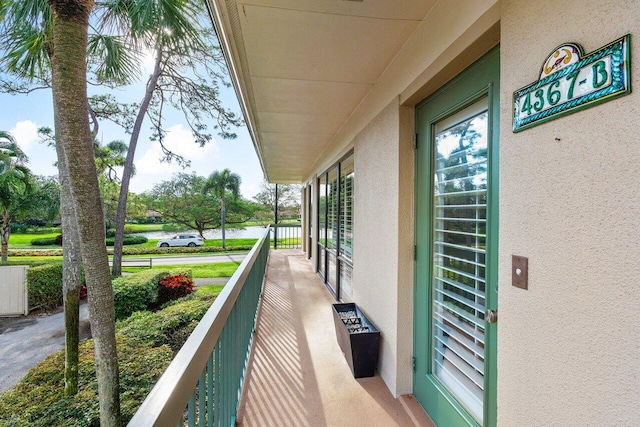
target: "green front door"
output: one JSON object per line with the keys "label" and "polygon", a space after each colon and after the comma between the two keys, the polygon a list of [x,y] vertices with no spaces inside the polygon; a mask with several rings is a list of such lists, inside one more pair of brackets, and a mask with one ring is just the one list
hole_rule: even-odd
{"label": "green front door", "polygon": [[496,422],[497,260],[498,226],[499,53],[497,47],[417,107],[416,120],[418,142],[416,180],[416,238],[417,250],[415,300],[415,357],[414,394],[438,426],[449,427],[472,425],[493,426]]}

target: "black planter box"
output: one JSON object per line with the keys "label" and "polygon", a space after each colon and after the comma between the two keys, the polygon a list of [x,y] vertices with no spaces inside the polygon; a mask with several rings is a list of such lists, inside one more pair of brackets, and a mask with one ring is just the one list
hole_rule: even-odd
{"label": "black planter box", "polygon": [[380,337],[380,333],[377,329],[364,315],[354,303],[339,303],[333,305],[333,314],[336,333],[338,343],[355,378],[372,377],[377,366]]}

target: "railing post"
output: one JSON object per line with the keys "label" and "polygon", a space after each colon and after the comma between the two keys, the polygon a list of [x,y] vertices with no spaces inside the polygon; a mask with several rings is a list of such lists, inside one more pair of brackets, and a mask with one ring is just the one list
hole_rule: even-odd
{"label": "railing post", "polygon": [[274,249],[277,249],[278,219],[278,185],[276,182],[275,187],[275,194],[274,215]]}
{"label": "railing post", "polygon": [[274,249],[277,249],[277,245],[278,229],[278,225],[276,224],[273,225],[274,235]]}

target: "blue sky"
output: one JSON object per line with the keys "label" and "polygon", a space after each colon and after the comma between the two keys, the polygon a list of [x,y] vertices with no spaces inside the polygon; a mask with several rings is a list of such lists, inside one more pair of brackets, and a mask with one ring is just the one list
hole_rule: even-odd
{"label": "blue sky", "polygon": [[[213,171],[227,168],[241,176],[242,180],[241,189],[243,196],[250,199],[259,191],[263,176],[249,133],[245,127],[236,129],[238,137],[234,140],[226,140],[216,135],[211,143],[201,148],[194,141],[188,126],[180,114],[176,112],[167,112],[165,121],[168,132],[165,142],[173,150],[191,161],[191,168],[183,169],[175,163],[160,163],[161,151],[157,143],[149,141],[150,127],[148,120],[143,124],[143,131],[138,143],[135,158],[137,173],[131,180],[130,191],[138,194],[151,189],[154,184],[170,179],[173,174],[182,171],[207,176]],[[16,95],[0,94],[0,130],[11,132],[29,158],[28,166],[35,175],[57,175],[57,169],[53,165],[56,160],[55,149],[38,142],[37,129],[43,126],[54,127],[51,94],[51,90],[40,90],[27,95]],[[115,140],[123,140],[128,143],[129,135],[114,125],[101,123],[98,139],[105,143]],[[143,82],[113,93],[119,101],[138,102],[142,99],[144,88]],[[240,114],[240,109],[232,88],[221,88],[223,105]],[[146,81],[146,75],[141,81]]]}

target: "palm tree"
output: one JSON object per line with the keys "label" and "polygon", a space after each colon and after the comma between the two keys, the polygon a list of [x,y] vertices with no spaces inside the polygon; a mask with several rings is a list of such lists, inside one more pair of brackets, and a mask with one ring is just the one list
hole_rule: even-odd
{"label": "palm tree", "polygon": [[[184,160],[163,146],[163,114],[165,106],[169,105],[182,112],[198,144],[204,145],[213,138],[207,127],[212,125],[225,139],[237,136],[229,128],[243,123],[241,118],[224,108],[219,100],[218,82],[226,79],[226,66],[220,49],[211,42],[215,36],[200,15],[204,13],[203,3],[198,0],[108,0],[97,3],[88,44],[89,65],[93,82],[111,87],[124,86],[140,76],[141,58],[145,52],[154,52],[154,67],[147,81],[145,93],[138,104],[119,104],[112,95],[92,97],[92,119],[94,126],[102,119],[110,120],[123,127],[131,136],[123,170],[118,206],[113,263],[113,276],[120,276],[127,199],[135,152],[144,120],[150,119],[154,132],[154,137],[161,145],[166,159]],[[11,81],[3,81],[3,87],[26,93],[34,87],[50,87],[50,76],[40,71],[48,65],[48,39],[50,10],[38,7],[47,3],[42,0],[0,0],[0,21],[4,20],[4,9],[33,19],[12,21],[29,24],[0,28],[0,49],[9,53],[0,59],[0,67],[20,77],[37,78],[37,85],[24,85]]]}
{"label": "palm tree", "polygon": [[26,196],[32,188],[32,175],[30,171],[24,164],[27,160],[27,157],[19,147],[12,135],[8,132],[0,131],[0,161],[2,164],[0,178],[0,208],[1,226],[0,230],[1,244],[1,257],[2,261],[7,261],[8,253],[8,242],[10,235],[10,222],[14,214],[19,211],[27,208],[25,195]]}
{"label": "palm tree", "polygon": [[202,190],[204,194],[212,193],[220,200],[221,212],[222,247],[221,248],[226,249],[225,225],[226,221],[226,204],[227,192],[229,192],[233,198],[237,198],[239,195],[241,181],[241,177],[237,174],[232,172],[228,169],[224,169],[222,172],[218,171],[214,171],[206,180]]}
{"label": "palm tree", "polygon": [[94,5],[94,0],[47,0],[52,12],[52,24],[51,85],[53,93],[54,118],[59,165],[68,176],[79,234],[90,307],[92,332],[96,356],[101,425],[108,426],[120,425],[118,364],[115,339],[115,318],[110,271],[105,243],[105,232],[102,226],[103,214],[97,173],[94,160],[93,138],[90,130],[87,91],[87,55],[89,16]]}
{"label": "palm tree", "polygon": [[[0,49],[4,54],[0,59],[0,68],[16,79],[3,82],[3,89],[25,93],[38,88],[52,88],[56,118],[56,146],[61,185],[61,214],[63,218],[63,245],[70,244],[69,250],[83,249],[82,257],[87,271],[89,262],[96,262],[96,281],[103,280],[98,264],[102,262],[102,255],[89,261],[84,255],[89,246],[72,237],[75,229],[84,235],[81,217],[86,214],[80,206],[85,201],[83,193],[75,188],[76,183],[89,185],[85,189],[91,193],[94,179],[81,183],[77,179],[89,171],[78,169],[90,159],[76,156],[85,152],[71,149],[85,143],[85,117],[73,124],[70,110],[78,117],[91,113],[94,126],[94,137],[99,116],[78,103],[65,104],[61,101],[66,97],[84,98],[86,102],[87,65],[96,83],[111,87],[126,85],[139,76],[142,52],[146,49],[156,50],[155,66],[142,101],[136,106],[138,114],[127,128],[131,137],[122,179],[114,254],[114,274],[119,275],[123,233],[130,176],[133,172],[133,158],[142,123],[150,107],[156,108],[158,119],[153,122],[161,141],[162,106],[164,102],[185,106],[191,113],[185,114],[201,145],[212,139],[201,119],[213,115],[224,135],[232,137],[226,130],[229,123],[236,124],[240,120],[222,108],[217,98],[217,87],[214,82],[193,82],[179,69],[186,64],[197,64],[195,74],[224,60],[204,43],[206,29],[199,28],[195,12],[203,9],[201,2],[194,0],[108,0],[98,3],[96,9],[100,9],[91,20],[91,34],[87,37],[90,16],[96,0],[2,0],[0,4]],[[168,86],[165,79],[171,72],[180,83],[188,87],[191,95],[185,103],[181,98],[182,90],[175,90],[166,96],[153,93],[159,88]],[[113,383],[109,390],[100,388],[101,409],[115,400],[103,393],[114,393],[117,388],[117,371],[112,364],[104,383]],[[106,350],[97,360],[115,359],[115,344],[99,344],[95,333],[96,353]],[[109,284],[99,282],[95,294],[105,304],[111,291]],[[92,317],[112,311],[108,306],[104,310],[91,310],[93,325],[110,319]],[[84,90],[70,94],[75,86],[66,79],[72,76]],[[170,61],[163,53],[165,48],[174,49],[174,57]],[[71,267],[71,257],[64,256],[65,271]],[[88,209],[100,210],[100,204],[83,204]],[[82,55],[76,55],[80,48],[85,50]],[[97,366],[99,380],[102,367]],[[96,229],[102,220],[93,223]],[[128,124],[130,115],[122,120]],[[97,292],[102,285],[105,292]],[[68,64],[73,70],[64,69]]]}
{"label": "palm tree", "polygon": [[[52,89],[53,98],[56,148],[61,186],[61,215],[65,216],[63,223],[64,242],[73,242],[71,230],[77,226],[81,243],[73,246],[80,249],[88,288],[92,331],[96,356],[101,425],[108,426],[120,425],[119,387],[112,288],[104,235],[99,189],[93,154],[93,138],[90,131],[87,91],[87,58],[89,19],[95,0],[5,0],[0,3],[0,45],[5,53],[2,62],[6,71],[30,83],[34,81]],[[112,74],[112,69],[105,68],[102,75]]]}
{"label": "palm tree", "polygon": [[[105,228],[110,229],[112,223],[117,217],[117,194],[119,193],[121,181],[116,168],[124,166],[128,149],[128,145],[124,141],[116,140],[103,145],[96,141],[94,145],[95,158],[96,168],[98,172],[101,193],[103,200],[103,205]],[[135,174],[135,167],[133,167],[132,175]]]}
{"label": "palm tree", "polygon": [[124,141],[116,140],[103,145],[96,141],[94,144],[94,153],[97,171],[106,180],[112,182],[119,182],[120,180],[117,175],[117,172],[115,168],[124,166],[126,154],[128,150],[128,146]]}
{"label": "palm tree", "polygon": [[17,148],[17,144],[13,136],[8,132],[4,131],[0,131],[0,176],[6,175],[11,172],[18,160],[18,154],[14,148]]}

